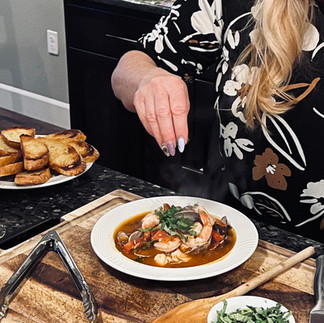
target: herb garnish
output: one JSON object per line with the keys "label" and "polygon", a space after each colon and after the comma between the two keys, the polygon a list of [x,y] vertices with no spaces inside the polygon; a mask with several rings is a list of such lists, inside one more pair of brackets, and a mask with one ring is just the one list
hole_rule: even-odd
{"label": "herb garnish", "polygon": [[182,209],[183,208],[172,205],[169,209],[165,211],[162,207],[154,212],[159,216],[161,225],[161,230],[165,231],[169,234],[175,236],[183,237],[183,233],[188,233],[195,236],[196,232],[193,230],[191,230],[191,228],[194,223],[194,221],[190,219],[183,216],[174,216],[175,214],[176,213],[182,210]]}
{"label": "herb garnish", "polygon": [[278,303],[274,306],[269,308],[264,309],[263,307],[255,307],[247,305],[246,307],[238,309],[235,311],[228,314],[224,312],[226,312],[227,305],[227,301],[225,300],[222,302],[224,303],[223,308],[219,311],[217,311],[217,321],[212,323],[238,323],[242,322],[251,323],[289,323],[288,317],[292,315],[291,311],[282,312],[280,309],[282,305]]}
{"label": "herb garnish", "polygon": [[145,233],[143,232],[153,231],[159,228],[157,227],[159,226],[157,226],[153,227],[144,229],[140,229],[142,228],[138,229],[138,231]]}

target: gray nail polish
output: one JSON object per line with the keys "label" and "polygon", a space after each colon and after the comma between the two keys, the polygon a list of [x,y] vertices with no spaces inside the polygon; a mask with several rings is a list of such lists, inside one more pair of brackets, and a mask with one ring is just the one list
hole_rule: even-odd
{"label": "gray nail polish", "polygon": [[161,146],[161,148],[165,155],[168,157],[170,156],[167,146],[163,143]]}
{"label": "gray nail polish", "polygon": [[178,146],[178,149],[181,154],[184,150],[185,146],[184,138],[182,137],[180,137],[177,142]]}
{"label": "gray nail polish", "polygon": [[171,156],[174,156],[175,154],[175,147],[174,145],[170,140],[167,144],[168,151]]}

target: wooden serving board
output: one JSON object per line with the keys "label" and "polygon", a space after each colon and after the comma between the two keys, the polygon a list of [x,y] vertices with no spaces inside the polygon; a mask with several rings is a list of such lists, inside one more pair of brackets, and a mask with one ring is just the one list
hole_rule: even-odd
{"label": "wooden serving board", "polygon": [[[54,228],[60,235],[90,287],[97,302],[102,321],[111,323],[140,322],[150,322],[174,307],[190,300],[218,295],[227,292],[285,259],[293,254],[293,252],[266,242],[260,241],[257,249],[250,259],[237,268],[227,273],[214,277],[195,281],[181,282],[163,282],[146,280],[126,275],[111,268],[102,262],[95,254],[90,243],[90,234],[93,226],[100,217],[112,208],[142,197],[120,190],[116,190],[64,216],[61,223]],[[57,254],[52,252],[47,254],[24,283],[11,301],[7,315],[1,322],[87,322],[80,296],[69,274]],[[311,258],[287,271],[249,293],[251,295],[257,295],[276,300],[292,310],[297,322],[302,323],[308,322],[310,309],[314,306],[313,287],[313,281],[315,270],[315,260]],[[0,287],[8,280],[43,235],[39,235],[9,250],[0,250]],[[206,318],[201,318],[201,322],[206,322]]]}

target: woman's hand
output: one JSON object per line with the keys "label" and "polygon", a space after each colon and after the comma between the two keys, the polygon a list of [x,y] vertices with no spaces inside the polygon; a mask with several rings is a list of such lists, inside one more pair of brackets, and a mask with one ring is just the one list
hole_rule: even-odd
{"label": "woman's hand", "polygon": [[112,86],[116,97],[120,99],[128,110],[135,112],[136,111],[147,132],[153,136],[166,155],[174,155],[176,145],[181,153],[188,139],[188,129],[187,120],[189,109],[189,98],[186,84],[181,78],[158,67],[150,57],[144,53],[139,51],[130,51],[122,57],[112,75]]}
{"label": "woman's hand", "polygon": [[187,87],[184,81],[179,77],[159,68],[155,67],[143,77],[134,96],[133,103],[139,117],[147,132],[153,136],[166,155],[175,155],[175,149],[178,145],[178,150],[182,152],[188,139],[188,126],[187,119],[190,106]]}

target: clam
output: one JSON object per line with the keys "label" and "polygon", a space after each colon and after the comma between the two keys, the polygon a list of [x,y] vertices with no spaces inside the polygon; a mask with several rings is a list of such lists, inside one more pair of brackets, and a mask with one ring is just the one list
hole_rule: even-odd
{"label": "clam", "polygon": [[143,233],[144,232],[139,231],[135,231],[129,236],[128,241],[133,241],[137,240],[142,237]]}
{"label": "clam", "polygon": [[174,217],[182,217],[191,219],[194,222],[200,221],[200,217],[199,213],[193,210],[189,209],[184,209],[174,214]]}
{"label": "clam", "polygon": [[128,237],[126,233],[122,231],[119,231],[117,235],[117,239],[118,243],[123,244],[123,243],[127,243],[128,241]]}

